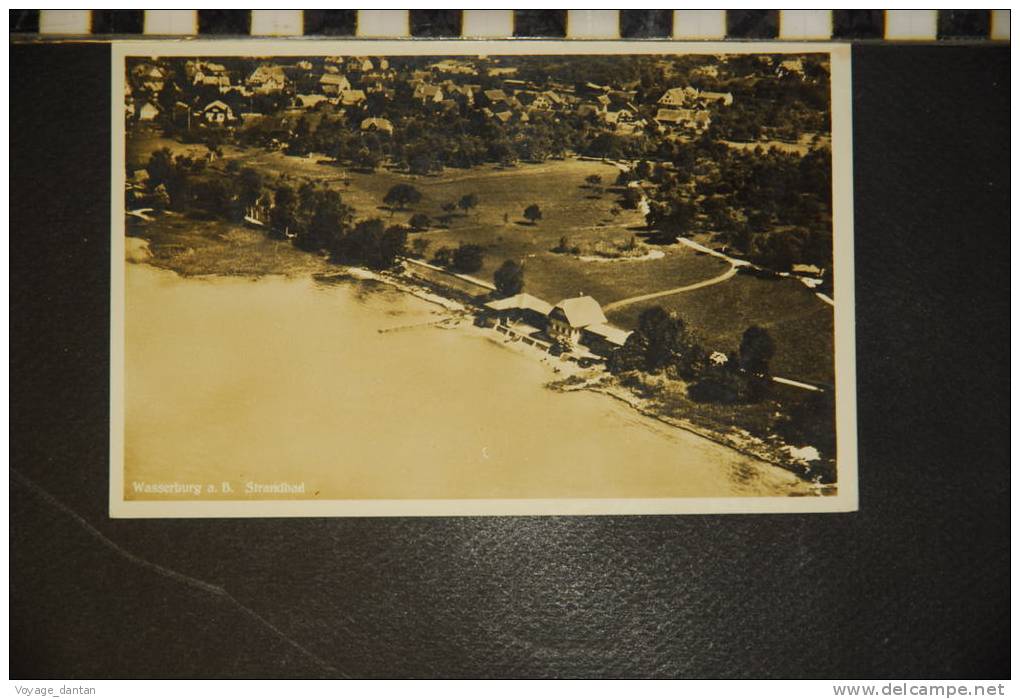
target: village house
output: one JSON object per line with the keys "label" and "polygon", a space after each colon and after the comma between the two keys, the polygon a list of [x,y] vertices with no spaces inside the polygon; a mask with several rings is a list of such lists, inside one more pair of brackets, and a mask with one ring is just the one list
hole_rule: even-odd
{"label": "village house", "polygon": [[432,70],[442,73],[468,75],[477,75],[478,72],[474,65],[467,61],[455,59],[445,59],[429,66]]}
{"label": "village house", "polygon": [[443,92],[438,86],[425,83],[421,83],[416,86],[413,96],[415,100],[419,101],[423,104],[436,104],[442,102],[444,98]]}
{"label": "village house", "polygon": [[207,105],[201,112],[201,117],[203,122],[209,125],[218,126],[223,126],[235,120],[234,112],[229,105],[219,100],[215,100]]}
{"label": "village house", "polygon": [[481,106],[486,107],[494,111],[500,111],[509,110],[512,105],[511,98],[502,90],[496,89],[482,91],[476,98],[476,102]]}
{"label": "village house", "polygon": [[[375,66],[371,59],[364,57],[352,57],[347,60],[345,64],[349,73],[368,73],[374,70]],[[387,63],[387,70],[388,68],[388,61]]]}
{"label": "village house", "polygon": [[139,121],[153,121],[159,116],[160,112],[159,108],[151,101],[145,101],[134,109],[134,114],[136,114]]}
{"label": "village house", "polygon": [[551,111],[552,105],[547,96],[537,93],[526,92],[518,95],[518,99],[524,106],[533,111]]}
{"label": "village house", "polygon": [[495,316],[500,324],[505,325],[512,323],[523,323],[536,331],[541,331],[546,328],[547,320],[553,308],[550,304],[541,299],[526,293],[520,293],[510,297],[491,301],[485,304],[485,308]]}
{"label": "village house", "polygon": [[450,80],[446,80],[439,84],[444,94],[444,99],[451,99],[468,106],[473,106],[475,100],[474,96],[475,92],[470,85],[459,85]]}
{"label": "village house", "polygon": [[607,357],[624,345],[631,333],[608,324],[599,304],[591,296],[581,296],[563,300],[554,307],[547,302],[528,293],[520,293],[511,297],[493,300],[485,304],[486,316],[495,318],[498,331],[514,333],[531,344],[548,348],[547,341],[551,341],[583,355],[585,349],[598,356]]}
{"label": "village house", "polygon": [[360,130],[368,132],[381,132],[392,136],[394,129],[392,123],[388,120],[383,118],[370,117],[363,120],[360,125]]}
{"label": "village house", "polygon": [[361,105],[366,99],[366,95],[364,91],[359,89],[349,89],[342,92],[340,96],[339,103],[343,106],[347,107]]}
{"label": "village house", "polygon": [[691,109],[666,109],[660,108],[657,112],[655,119],[656,123],[665,128],[670,128],[701,132],[705,131],[711,125],[711,117],[708,111]]}
{"label": "village house", "polygon": [[613,89],[609,86],[596,84],[591,82],[585,82],[576,89],[579,94],[591,96],[606,95]]}
{"label": "village house", "polygon": [[324,73],[319,80],[319,87],[325,95],[336,96],[342,92],[351,89],[351,85],[348,79],[343,75],[331,73]]}
{"label": "village house", "polygon": [[704,106],[708,106],[714,104],[724,106],[730,106],[733,102],[733,94],[728,92],[724,93],[707,91],[701,91],[698,96],[697,101]]}
{"label": "village house", "polygon": [[221,92],[227,91],[231,86],[229,75],[225,67],[220,64],[197,61],[193,63],[189,62],[186,66],[186,74],[190,74],[193,85],[210,86],[219,88]]}
{"label": "village house", "polygon": [[781,61],[776,68],[776,72],[778,76],[783,77],[789,75],[793,75],[804,76],[804,64],[802,59],[798,57],[799,58],[789,58]]}
{"label": "village house", "polygon": [[596,323],[582,329],[581,342],[592,352],[603,357],[607,357],[617,350],[623,347],[632,332],[621,329],[606,323]]}
{"label": "village house", "polygon": [[301,94],[295,96],[294,101],[296,107],[303,109],[311,109],[324,102],[328,102],[329,98],[325,95],[321,94]]}
{"label": "village house", "polygon": [[699,93],[697,89],[688,85],[687,87],[678,87],[667,90],[658,101],[659,105],[666,108],[678,108],[693,104]]}
{"label": "village house", "polygon": [[158,92],[162,91],[165,85],[166,76],[164,72],[160,67],[149,64],[143,64],[134,68],[133,73],[137,85],[150,92]]}
{"label": "village house", "polygon": [[283,67],[267,64],[263,64],[254,70],[246,81],[246,85],[255,93],[264,94],[278,93],[285,88],[287,81]]}
{"label": "village house", "polygon": [[574,347],[579,344],[582,336],[582,331],[589,326],[605,324],[607,320],[598,302],[590,296],[579,296],[563,300],[554,306],[548,315],[547,334],[556,341],[570,348]]}

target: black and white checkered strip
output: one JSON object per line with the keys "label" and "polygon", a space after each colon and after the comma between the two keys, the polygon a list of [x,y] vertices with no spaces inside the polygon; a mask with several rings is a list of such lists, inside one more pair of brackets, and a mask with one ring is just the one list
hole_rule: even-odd
{"label": "black and white checkered strip", "polygon": [[240,36],[351,36],[371,38],[432,37],[497,38],[518,37],[563,37],[571,39],[666,38],[693,40],[731,39],[836,40],[875,39],[914,41],[935,40],[1009,40],[1010,10],[469,10],[107,10],[85,11],[61,10],[10,10],[10,31],[17,34],[60,35]]}

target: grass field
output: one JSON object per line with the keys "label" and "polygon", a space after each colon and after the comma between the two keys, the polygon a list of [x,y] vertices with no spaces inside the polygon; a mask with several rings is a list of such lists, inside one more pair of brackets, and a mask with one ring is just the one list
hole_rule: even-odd
{"label": "grass field", "polygon": [[802,381],[832,384],[834,373],[833,309],[800,283],[789,279],[767,280],[738,274],[726,282],[696,290],[628,306],[609,313],[610,321],[624,327],[633,327],[641,311],[655,305],[680,313],[697,332],[708,349],[729,352],[739,347],[741,335],[748,326],[757,325],[767,329],[775,341],[776,353],[771,363],[772,372],[777,375]]}

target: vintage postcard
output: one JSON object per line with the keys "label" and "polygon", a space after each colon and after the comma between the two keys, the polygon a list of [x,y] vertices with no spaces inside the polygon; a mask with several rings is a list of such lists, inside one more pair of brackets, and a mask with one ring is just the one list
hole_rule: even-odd
{"label": "vintage postcard", "polygon": [[113,43],[111,516],[186,517],[831,512],[857,510],[850,75],[849,46],[836,44],[511,41],[210,41]]}

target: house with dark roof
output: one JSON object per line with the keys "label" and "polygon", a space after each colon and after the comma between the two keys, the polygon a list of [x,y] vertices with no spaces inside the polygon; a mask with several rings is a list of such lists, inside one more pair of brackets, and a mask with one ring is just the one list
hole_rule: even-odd
{"label": "house with dark roof", "polygon": [[476,102],[482,106],[488,107],[494,111],[500,111],[507,109],[511,106],[511,98],[502,90],[496,89],[482,91],[476,98]]}

